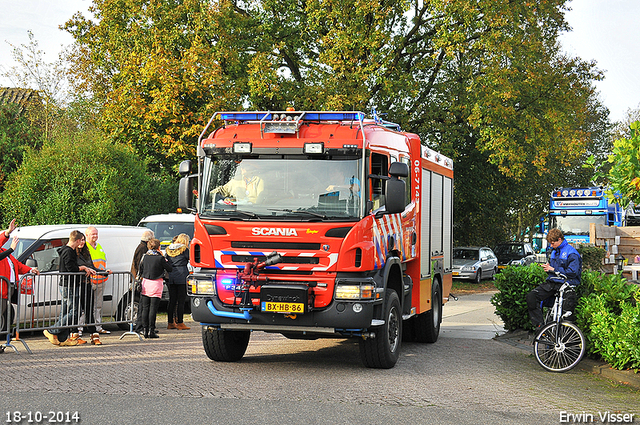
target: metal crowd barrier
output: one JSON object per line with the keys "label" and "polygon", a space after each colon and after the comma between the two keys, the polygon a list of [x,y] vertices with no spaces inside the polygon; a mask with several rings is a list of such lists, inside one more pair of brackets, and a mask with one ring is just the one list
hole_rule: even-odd
{"label": "metal crowd barrier", "polygon": [[[18,350],[12,343],[12,336],[13,321],[15,316],[11,301],[13,293],[13,285],[11,285],[6,277],[0,275],[0,293],[3,288],[7,288],[7,299],[1,299],[0,319],[0,337],[3,341],[6,337],[6,342],[0,345],[0,352],[4,352],[5,348],[11,348],[18,354]],[[24,341],[22,342],[28,352],[31,353],[28,347]]]}
{"label": "metal crowd barrier", "polygon": [[[101,321],[89,320],[88,312],[93,311],[94,297],[91,283],[84,273],[56,273],[27,274],[22,276],[14,289],[17,294],[15,308],[15,319],[11,322],[14,328],[7,330],[7,344],[17,351],[10,343],[12,334],[15,341],[21,341],[29,353],[32,353],[25,341],[20,339],[20,332],[40,332],[53,327],[68,328],[70,333],[78,332],[78,328],[99,325],[116,324],[127,331],[120,336],[120,340],[126,335],[136,335],[142,341],[142,336],[133,330],[137,314],[137,307],[139,295],[134,292],[133,277],[130,272],[115,272],[108,275],[108,279],[103,283],[104,287]],[[65,313],[65,320],[57,324],[61,316],[61,312]]]}

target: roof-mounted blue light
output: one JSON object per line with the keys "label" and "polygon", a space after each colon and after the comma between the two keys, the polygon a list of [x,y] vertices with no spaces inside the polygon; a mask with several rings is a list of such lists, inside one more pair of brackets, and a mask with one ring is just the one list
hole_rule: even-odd
{"label": "roof-mounted blue light", "polygon": [[295,119],[302,116],[302,119],[309,121],[360,121],[364,119],[365,114],[361,112],[309,112],[299,111],[273,112],[220,112],[219,115],[222,120],[227,121],[282,121],[282,115],[290,116]]}

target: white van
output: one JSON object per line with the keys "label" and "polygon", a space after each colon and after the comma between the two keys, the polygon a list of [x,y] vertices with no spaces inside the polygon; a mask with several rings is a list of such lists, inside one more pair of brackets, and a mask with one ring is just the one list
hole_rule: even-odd
{"label": "white van", "polygon": [[[58,249],[67,243],[71,231],[76,230],[84,233],[89,224],[66,224],[64,225],[44,225],[19,227],[11,234],[11,238],[4,244],[4,248],[8,248],[14,235],[20,239],[13,256],[21,262],[26,264],[28,260],[34,260],[41,274],[54,274],[58,271],[59,263]],[[104,225],[90,225],[98,229],[98,242],[103,248],[107,257],[107,268],[115,273],[130,273],[134,251],[140,242],[145,228],[130,226]],[[21,304],[20,321],[56,317],[59,312],[61,301],[57,288],[52,287],[31,305],[30,298],[21,293]],[[115,285],[111,275],[105,284],[103,308],[102,312],[105,317],[111,316],[116,320],[123,320],[122,313],[129,302],[127,298],[128,293],[122,285]],[[29,266],[35,266],[30,262]]]}

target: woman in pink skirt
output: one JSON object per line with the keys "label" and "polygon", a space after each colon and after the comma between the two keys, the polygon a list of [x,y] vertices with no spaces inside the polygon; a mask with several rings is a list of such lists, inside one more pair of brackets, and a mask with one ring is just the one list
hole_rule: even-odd
{"label": "woman in pink skirt", "polygon": [[170,272],[172,267],[160,250],[160,241],[157,239],[152,239],[147,242],[148,251],[143,256],[138,269],[140,278],[142,276],[142,289],[137,321],[135,331],[144,333],[144,338],[158,338],[156,331],[156,317],[163,290],[163,276],[165,271]]}

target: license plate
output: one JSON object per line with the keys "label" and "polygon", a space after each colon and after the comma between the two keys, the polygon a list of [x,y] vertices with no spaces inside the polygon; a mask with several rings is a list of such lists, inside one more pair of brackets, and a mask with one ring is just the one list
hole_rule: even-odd
{"label": "license plate", "polygon": [[304,314],[304,303],[274,302],[262,302],[262,312],[281,313],[289,313]]}
{"label": "license plate", "polygon": [[459,272],[453,272],[453,274],[452,272],[453,276],[458,276],[459,274]]}
{"label": "license plate", "polygon": [[500,269],[504,269],[508,266],[503,265],[499,265],[498,268]]}

